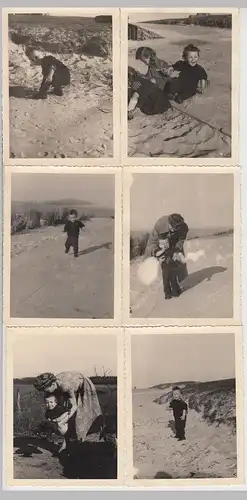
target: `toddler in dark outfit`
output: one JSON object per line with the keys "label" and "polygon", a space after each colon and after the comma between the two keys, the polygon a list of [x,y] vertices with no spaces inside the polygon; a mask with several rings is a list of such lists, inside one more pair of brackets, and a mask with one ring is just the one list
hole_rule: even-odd
{"label": "toddler in dark outfit", "polygon": [[201,93],[202,94],[209,83],[207,74],[204,68],[198,64],[200,50],[191,43],[184,48],[182,56],[183,60],[180,60],[173,64],[173,69],[179,72],[179,76],[171,79],[165,89],[171,99],[173,98],[176,102],[181,103],[185,100],[193,96],[197,93]]}
{"label": "toddler in dark outfit", "polygon": [[[64,406],[59,405],[56,396],[53,394],[46,394],[44,400],[46,409],[45,416],[45,421],[40,424],[38,430],[42,432],[55,433],[62,436],[66,435],[68,431],[68,414],[69,410]],[[66,447],[66,442],[65,437],[59,451],[59,452],[63,451]],[[64,421],[60,417],[64,414]],[[59,419],[59,421],[56,420]]]}
{"label": "toddler in dark outfit", "polygon": [[173,394],[173,398],[171,402],[170,403],[169,408],[173,410],[173,412],[175,423],[175,430],[176,432],[175,437],[180,441],[185,440],[185,431],[186,421],[188,410],[188,406],[182,398],[181,389],[177,386],[175,387],[174,387],[172,392]]}
{"label": "toddler in dark outfit", "polygon": [[69,85],[70,81],[70,72],[68,68],[60,61],[51,55],[44,55],[42,52],[32,48],[26,48],[26,54],[30,61],[32,66],[41,66],[43,78],[41,84],[39,91],[36,96],[37,99],[46,99],[49,88],[53,88],[53,93],[58,96],[63,96],[63,87]]}
{"label": "toddler in dark outfit", "polygon": [[79,237],[80,229],[86,228],[85,227],[85,225],[81,221],[77,219],[78,214],[76,210],[71,210],[68,217],[68,220],[64,227],[64,232],[68,233],[67,234],[67,238],[65,244],[65,253],[69,253],[70,248],[72,245],[74,252],[74,257],[78,257],[79,243]]}

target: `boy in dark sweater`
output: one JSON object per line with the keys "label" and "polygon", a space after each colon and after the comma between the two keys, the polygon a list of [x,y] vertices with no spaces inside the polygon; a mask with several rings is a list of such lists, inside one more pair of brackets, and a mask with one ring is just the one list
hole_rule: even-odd
{"label": "boy in dark sweater", "polygon": [[68,233],[67,234],[67,238],[65,244],[65,253],[69,253],[70,248],[72,245],[74,252],[74,257],[78,257],[78,246],[80,229],[86,228],[85,227],[85,225],[81,221],[77,219],[78,214],[76,210],[71,210],[68,217],[68,220],[64,227],[64,232]]}
{"label": "boy in dark sweater", "polygon": [[36,96],[37,99],[46,99],[49,88],[52,87],[53,89],[53,93],[58,96],[63,96],[63,87],[69,85],[70,81],[70,72],[68,68],[60,61],[51,55],[45,55],[40,51],[30,48],[26,48],[26,54],[30,61],[32,66],[41,66],[43,78],[41,84],[39,91]]}
{"label": "boy in dark sweater", "polygon": [[175,437],[180,441],[185,440],[185,431],[186,421],[188,410],[188,406],[182,398],[182,396],[181,389],[177,386],[175,386],[172,391],[173,395],[173,399],[170,403],[169,408],[173,410],[173,412],[175,423],[175,430],[176,432]]}
{"label": "boy in dark sweater", "polygon": [[148,78],[138,73],[134,68],[128,67],[128,88],[129,92],[128,113],[128,120],[132,119],[134,115],[134,110],[138,107],[143,113],[147,115],[151,115],[160,114],[166,111],[170,108],[170,104],[166,94],[154,83]]}
{"label": "boy in dark sweater", "polygon": [[202,94],[208,85],[209,83],[207,74],[204,68],[200,65],[198,63],[200,51],[198,47],[194,46],[193,44],[189,44],[183,49],[182,59],[173,64],[173,69],[179,72],[179,76],[175,78],[172,78],[166,87],[165,92],[167,92],[170,98],[175,100],[176,102],[180,103],[198,93]]}

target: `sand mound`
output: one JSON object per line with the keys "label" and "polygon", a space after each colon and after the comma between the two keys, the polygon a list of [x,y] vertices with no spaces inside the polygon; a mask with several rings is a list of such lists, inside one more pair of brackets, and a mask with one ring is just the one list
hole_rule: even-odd
{"label": "sand mound", "polygon": [[[192,116],[187,116],[175,108],[161,115],[147,116],[142,113],[138,110],[133,120],[129,122],[129,156],[136,157],[158,157],[162,156],[166,157],[231,157],[231,138],[206,124],[201,122],[194,118],[196,111],[194,111],[192,102],[200,106],[205,98],[200,96],[195,96],[188,105],[181,106],[181,111],[190,112]],[[203,103],[204,107],[208,104]]]}

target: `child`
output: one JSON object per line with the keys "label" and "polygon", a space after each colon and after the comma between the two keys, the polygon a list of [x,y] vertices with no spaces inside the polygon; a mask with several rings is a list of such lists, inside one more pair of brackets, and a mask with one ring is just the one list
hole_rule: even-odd
{"label": "child", "polygon": [[[63,406],[58,405],[58,402],[54,394],[47,394],[44,399],[45,403],[46,410],[45,417],[46,420],[39,426],[39,430],[47,430],[53,432],[62,436],[65,436],[68,431],[68,414],[69,410]],[[65,450],[66,446],[66,442],[65,437],[59,450],[59,453],[64,450]],[[64,418],[60,419],[61,416],[64,416]],[[59,421],[56,420],[59,419]]]}
{"label": "child", "polygon": [[42,70],[43,79],[38,93],[36,96],[37,99],[46,99],[49,88],[52,87],[53,89],[53,93],[58,96],[63,96],[63,87],[69,85],[70,81],[70,72],[68,68],[60,61],[51,55],[44,55],[42,52],[32,48],[26,48],[26,54],[30,61],[32,66],[41,66]]}
{"label": "child", "polygon": [[175,436],[178,440],[179,441],[185,440],[185,431],[186,421],[188,410],[188,406],[182,398],[182,396],[181,389],[177,386],[175,386],[172,391],[173,395],[173,399],[170,403],[169,408],[173,410],[173,412],[175,423],[175,429],[176,433]]}
{"label": "child", "polygon": [[179,284],[177,268],[181,263],[185,264],[185,260],[183,246],[188,233],[188,227],[181,215],[175,213],[168,216],[167,232],[159,233],[156,249],[154,251],[154,256],[158,258],[161,263],[165,300],[180,296],[182,292]]}
{"label": "child", "polygon": [[159,87],[163,91],[165,86],[170,79],[170,77],[173,71],[173,67],[165,61],[157,57],[156,52],[152,49],[148,47],[139,47],[136,52],[136,59],[141,60],[144,64],[148,66],[148,70],[146,76],[149,79]]}
{"label": "child", "polygon": [[78,245],[80,229],[86,228],[85,227],[85,226],[81,221],[77,219],[78,215],[77,211],[73,209],[69,212],[68,220],[64,227],[64,232],[68,233],[67,234],[67,238],[65,244],[65,253],[69,253],[70,248],[72,245],[74,252],[74,258],[78,257]]}
{"label": "child", "polygon": [[155,84],[146,77],[142,75],[135,70],[129,66],[128,71],[129,103],[128,104],[128,120],[132,119],[134,111],[138,106],[143,113],[147,115],[151,115],[158,114],[162,113],[166,111],[170,108],[170,104],[166,94]]}
{"label": "child", "polygon": [[170,98],[174,98],[175,102],[181,103],[185,100],[193,96],[198,92],[202,94],[209,83],[207,74],[204,68],[198,64],[200,50],[191,43],[184,48],[182,56],[183,60],[179,60],[173,65],[173,69],[179,72],[179,76],[176,78],[172,78],[166,89]]}

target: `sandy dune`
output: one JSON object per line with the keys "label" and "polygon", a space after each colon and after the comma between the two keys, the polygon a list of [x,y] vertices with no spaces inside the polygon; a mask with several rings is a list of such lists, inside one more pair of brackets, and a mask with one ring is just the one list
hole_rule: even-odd
{"label": "sandy dune", "polygon": [[[11,317],[63,318],[112,318],[114,305],[114,273],[113,242],[114,220],[104,219],[94,219],[88,226],[88,232],[82,232],[79,241],[79,257],[74,259],[72,252],[67,256],[64,252],[64,244],[66,236],[62,233],[63,227],[43,229],[40,233],[30,233],[26,235],[17,235],[13,237],[13,242],[11,266]],[[17,244],[18,237],[22,243]],[[34,240],[32,245],[31,239],[32,235]],[[47,236],[43,235],[47,230]]]}
{"label": "sandy dune", "polygon": [[196,252],[200,249],[204,251],[197,261],[187,261],[189,276],[182,284],[184,292],[180,297],[165,302],[163,290],[161,275],[159,280],[149,287],[141,284],[137,278],[137,271],[140,260],[136,259],[131,262],[130,271],[130,303],[132,311],[132,317],[139,318],[151,317],[156,318],[168,317],[197,318],[232,317],[233,313],[233,241],[232,236],[225,236],[212,238],[191,240],[186,243],[186,254]]}
{"label": "sandy dune", "polygon": [[113,155],[112,92],[109,85],[111,78],[111,60],[98,57],[89,57],[79,54],[52,54],[68,66],[71,71],[71,85],[65,89],[63,97],[57,97],[49,93],[47,100],[33,100],[33,93],[38,90],[42,77],[40,68],[31,68],[22,47],[10,42],[10,71],[9,75],[10,95],[10,156],[26,158],[83,157],[108,157]]}
{"label": "sandy dune", "polygon": [[175,478],[202,477],[235,477],[237,460],[236,447],[236,437],[230,428],[223,424],[217,427],[214,423],[210,426],[193,410],[189,410],[186,431],[187,440],[179,443],[173,436],[173,432],[171,428],[173,418],[172,413],[163,405],[155,404],[153,400],[163,394],[165,390],[148,389],[146,390],[133,392],[133,418],[134,426],[133,430],[134,462],[135,472],[137,479],[150,479],[155,477],[164,479]]}
{"label": "sandy dune", "polygon": [[[175,26],[144,24],[145,27],[161,35],[163,38],[145,41],[129,41],[129,64],[145,74],[146,68],[141,62],[135,60],[135,52],[137,47],[145,45],[153,48],[159,57],[169,62],[174,62],[180,59],[183,47],[189,43],[195,43],[201,50],[201,64],[207,70],[210,82],[210,86],[203,96],[197,95],[192,99],[180,105],[171,102],[177,108],[162,115],[146,116],[138,110],[133,120],[129,122],[129,155],[152,157],[158,156],[177,157],[227,157],[231,156],[231,129],[231,30],[196,26]],[[196,120],[180,113],[177,109],[183,110],[197,118],[211,124],[228,135],[223,134]]]}

